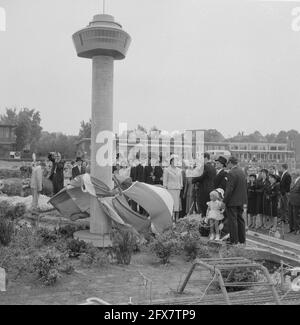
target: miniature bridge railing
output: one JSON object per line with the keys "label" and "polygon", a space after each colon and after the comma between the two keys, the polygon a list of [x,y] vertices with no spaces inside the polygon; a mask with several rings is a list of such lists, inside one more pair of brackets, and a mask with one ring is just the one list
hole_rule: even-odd
{"label": "miniature bridge railing", "polygon": [[[230,258],[212,258],[198,259],[194,262],[185,279],[182,285],[179,290],[179,293],[183,293],[184,290],[192,274],[198,266],[210,271],[212,278],[202,297],[203,299],[206,294],[207,289],[214,281],[218,281],[225,301],[227,305],[232,305],[231,301],[227,291],[227,287],[245,287],[264,286],[268,288],[272,292],[273,298],[276,304],[280,305],[281,303],[280,299],[274,284],[267,269],[262,265],[241,257],[234,257]],[[262,271],[267,281],[259,282],[227,282],[229,275],[235,270],[240,269],[244,269],[249,268],[256,269]],[[223,278],[222,271],[230,271],[230,272],[226,279]],[[259,292],[256,293],[259,295]]]}

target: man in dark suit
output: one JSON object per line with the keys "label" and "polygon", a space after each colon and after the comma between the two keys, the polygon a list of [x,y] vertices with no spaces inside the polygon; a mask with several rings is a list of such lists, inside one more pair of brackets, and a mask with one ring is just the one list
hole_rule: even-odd
{"label": "man in dark suit", "polygon": [[299,234],[300,232],[300,174],[298,174],[293,186],[292,187],[290,191],[289,202],[289,222],[290,232],[294,232],[295,234]]}
{"label": "man in dark suit", "polygon": [[151,157],[148,158],[148,163],[144,168],[144,175],[145,183],[150,184],[154,184],[154,178],[155,180],[154,173],[154,168],[151,164]]}
{"label": "man in dark suit", "polygon": [[281,195],[280,204],[280,211],[281,221],[283,222],[287,222],[288,216],[288,208],[289,202],[288,204],[289,199],[288,197],[289,195],[291,183],[291,176],[288,172],[288,165],[283,163],[282,168],[282,174],[280,180],[280,191]]}
{"label": "man in dark suit", "polygon": [[163,185],[163,173],[162,162],[162,158],[160,155],[159,160],[159,164],[154,167],[154,184],[159,185]]}
{"label": "man in dark suit", "polygon": [[72,179],[76,178],[78,176],[83,174],[82,161],[82,160],[79,156],[78,158],[77,156],[76,161],[73,167],[72,168]]}
{"label": "man in dark suit", "polygon": [[[215,160],[216,164],[216,176],[214,180],[214,189],[218,189],[219,188],[223,189],[225,194],[225,192],[228,179],[228,174],[225,168],[227,164],[227,159],[224,157],[220,156],[219,158]],[[227,237],[229,233],[229,230],[228,219],[226,215],[226,210],[223,214],[224,218],[222,222],[223,226],[221,234]]]}
{"label": "man in dark suit", "polygon": [[64,185],[64,167],[65,163],[66,162],[61,159],[61,154],[59,153],[53,153],[55,154],[50,154],[49,153],[48,158],[52,163],[52,167],[51,172],[49,178],[52,182],[53,186],[53,193],[54,195],[58,193],[59,191],[63,189]]}
{"label": "man in dark suit", "polygon": [[228,178],[228,174],[225,170],[226,165],[227,163],[227,159],[224,157],[220,156],[216,161],[215,159],[216,165],[216,176],[214,180],[214,187],[215,189],[220,188],[224,190],[225,193]]}
{"label": "man in dark suit", "polygon": [[[130,173],[130,177],[133,183],[137,181],[140,182],[145,182],[145,176],[144,167],[139,159],[139,155],[137,155],[136,158],[137,158],[131,168]],[[142,214],[146,212],[144,210],[140,205],[139,209],[137,203],[134,201],[132,201],[131,204],[132,209],[137,212],[138,211]]]}
{"label": "man in dark suit", "polygon": [[216,171],[214,167],[210,161],[210,157],[209,153],[204,153],[204,168],[203,173],[201,176],[193,178],[192,182],[193,184],[197,184],[197,203],[199,211],[202,215],[202,216],[206,216],[207,208],[207,202],[210,201],[210,195],[209,197],[210,192],[214,189],[214,180],[216,175]]}
{"label": "man in dark suit", "polygon": [[230,157],[228,161],[228,166],[230,170],[228,174],[228,181],[224,197],[224,202],[226,206],[226,213],[228,220],[228,224],[230,233],[230,237],[229,244],[244,244],[246,240],[245,231],[245,221],[243,216],[243,212],[246,213],[247,203],[247,184],[245,174],[243,170],[238,166],[238,160],[234,157]]}

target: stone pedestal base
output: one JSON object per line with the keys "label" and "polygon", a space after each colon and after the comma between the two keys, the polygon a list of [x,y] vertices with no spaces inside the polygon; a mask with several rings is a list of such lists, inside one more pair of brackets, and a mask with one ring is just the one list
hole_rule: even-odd
{"label": "stone pedestal base", "polygon": [[110,238],[109,234],[105,235],[95,234],[90,233],[90,231],[88,230],[82,230],[84,231],[79,231],[74,233],[74,238],[76,239],[86,241],[84,242],[89,243],[96,247],[103,248],[108,247],[112,247],[112,242]]}

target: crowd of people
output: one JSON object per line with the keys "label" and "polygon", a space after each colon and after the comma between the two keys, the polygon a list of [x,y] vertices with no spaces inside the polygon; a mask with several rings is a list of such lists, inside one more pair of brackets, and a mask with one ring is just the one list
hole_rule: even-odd
{"label": "crowd of people", "polygon": [[89,171],[89,167],[86,161],[79,157],[76,158],[76,160],[71,162],[70,167],[65,160],[63,160],[60,153],[49,153],[48,160],[44,162],[35,161],[32,163],[31,174],[31,180],[30,185],[33,199],[32,204],[32,212],[35,213],[38,211],[38,206],[39,194],[43,192],[49,195],[54,195],[61,191],[65,186],[70,181],[80,175],[84,174]]}
{"label": "crowd of people", "polygon": [[[176,166],[175,158],[171,157],[169,166],[164,168],[159,164],[154,165],[149,159],[148,163],[145,167],[138,159],[130,167],[124,162],[116,165],[113,173],[124,179],[129,178],[133,181],[137,181],[164,186],[170,193],[174,201],[173,220],[175,224],[180,218],[193,213],[199,214],[207,224],[210,239],[221,240],[221,232],[228,240],[230,244],[245,244],[245,234],[247,229],[265,229],[275,233],[281,223],[288,223],[290,228],[289,233],[300,234],[300,174],[295,174],[292,180],[287,164],[283,164],[278,171],[273,165],[268,169],[263,168],[254,173],[245,168],[239,167],[238,161],[234,156],[227,159],[222,156],[212,162],[209,153],[204,153],[204,166],[200,167],[193,163],[184,160],[182,169]],[[134,210],[144,213],[142,207],[133,206]]]}
{"label": "crowd of people", "polygon": [[283,164],[278,172],[274,166],[269,169],[262,169],[259,174],[250,174],[248,182],[248,224],[249,228],[264,229],[276,231],[279,224],[289,223],[289,233],[300,234],[299,214],[300,210],[300,175],[296,174],[293,180],[288,170],[287,164]]}
{"label": "crowd of people", "polygon": [[[180,169],[176,164],[175,157],[171,156],[168,167],[163,167],[161,161],[154,163],[149,157],[148,164],[143,164],[138,157],[130,166],[125,162],[117,162],[113,168],[113,174],[121,182],[128,179],[132,182],[138,181],[154,185],[162,186],[168,190],[174,200],[173,217],[173,223],[177,222],[179,218],[196,213],[200,215],[209,230],[210,240],[222,240],[227,239],[230,244],[245,244],[245,234],[247,229],[265,229],[275,232],[280,224],[289,223],[290,233],[300,234],[300,174],[295,175],[293,180],[288,170],[288,166],[284,163],[278,171],[273,166],[268,169],[262,169],[254,173],[240,167],[235,157],[226,158],[221,156],[211,161],[209,153],[204,153],[204,163],[201,167],[194,162],[184,161]],[[53,189],[53,194],[58,193],[65,185],[66,173],[66,162],[62,160],[60,153],[53,153],[48,156],[48,163],[40,163],[32,169],[31,186],[33,194],[33,210],[37,209],[38,196],[44,186],[43,182],[50,182]],[[71,165],[71,170],[67,178],[70,180],[89,171],[89,165],[79,157]],[[142,214],[148,213],[134,202],[131,202],[132,209]],[[221,234],[227,235],[221,239]]]}

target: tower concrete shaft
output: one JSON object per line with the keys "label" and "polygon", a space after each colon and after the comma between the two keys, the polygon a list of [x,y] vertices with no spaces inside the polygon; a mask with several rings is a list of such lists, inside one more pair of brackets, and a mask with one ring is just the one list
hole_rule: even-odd
{"label": "tower concrete shaft", "polygon": [[[91,151],[91,176],[92,176],[102,181],[111,188],[112,186],[112,161],[111,156],[112,150],[112,142],[104,141],[105,134],[112,134],[113,128],[113,90],[114,60],[120,60],[125,58],[131,39],[129,35],[123,30],[121,25],[115,22],[111,15],[96,15],[89,26],[79,31],[73,35],[73,39],[76,50],[79,57],[88,58],[92,59],[92,128]],[[97,246],[108,246],[110,243],[109,237],[111,224],[96,198],[91,198],[90,221],[90,232],[79,232],[75,234],[75,237],[92,243]],[[103,149],[107,148],[109,143],[111,144],[110,148],[105,155]]]}

